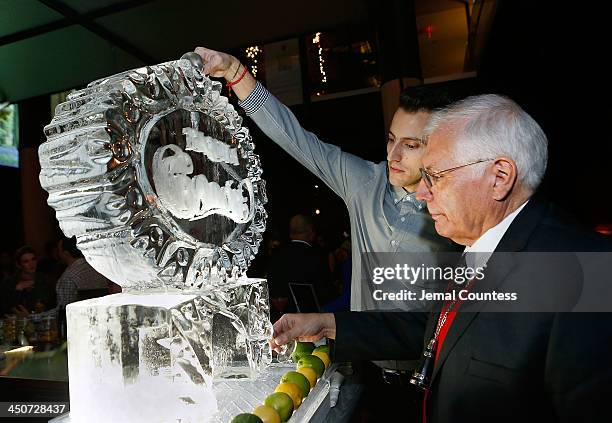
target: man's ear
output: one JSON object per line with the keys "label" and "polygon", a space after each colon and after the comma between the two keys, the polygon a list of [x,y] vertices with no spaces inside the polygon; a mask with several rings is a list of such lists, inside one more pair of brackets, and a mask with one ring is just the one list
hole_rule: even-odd
{"label": "man's ear", "polygon": [[516,182],[518,174],[516,164],[513,160],[505,157],[495,158],[491,169],[494,174],[493,198],[498,201],[503,201],[511,192]]}

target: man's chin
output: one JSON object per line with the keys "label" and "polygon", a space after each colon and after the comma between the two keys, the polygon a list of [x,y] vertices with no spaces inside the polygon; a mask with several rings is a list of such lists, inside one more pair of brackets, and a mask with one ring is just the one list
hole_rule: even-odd
{"label": "man's chin", "polygon": [[[394,175],[389,175],[389,182],[392,186],[400,188],[414,185],[415,181],[402,180],[401,178],[398,178]],[[418,181],[415,182],[418,183]]]}
{"label": "man's chin", "polygon": [[435,229],[438,234],[439,235],[443,237],[449,238],[448,229],[446,225],[443,222],[439,221],[434,221],[434,225]]}

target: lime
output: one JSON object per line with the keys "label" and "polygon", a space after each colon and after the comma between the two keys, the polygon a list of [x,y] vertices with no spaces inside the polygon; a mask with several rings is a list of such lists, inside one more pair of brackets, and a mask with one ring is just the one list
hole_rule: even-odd
{"label": "lime", "polygon": [[264,405],[260,405],[254,409],[253,414],[257,416],[261,419],[263,423],[280,423],[280,417],[276,410],[270,406]]}
{"label": "lime", "polygon": [[325,366],[325,368],[328,368],[330,364],[330,359],[328,354],[323,351],[313,351],[312,355],[319,357],[323,362]]}
{"label": "lime", "polygon": [[248,413],[241,413],[243,414],[236,415],[231,421],[231,423],[263,423],[261,419],[256,415]]}
{"label": "lime", "polygon": [[287,394],[283,392],[276,392],[269,395],[264,401],[264,405],[271,407],[277,412],[282,422],[286,421],[290,418],[293,411],[293,401],[291,397]]}
{"label": "lime", "polygon": [[325,365],[323,361],[318,357],[310,354],[311,355],[305,355],[300,358],[297,364],[298,369],[302,367],[309,367],[316,371],[318,378],[322,376],[325,370]]}
{"label": "lime", "polygon": [[330,353],[330,349],[329,345],[320,345],[314,349],[312,353],[320,351],[325,352],[329,357]]}
{"label": "lime", "polygon": [[315,347],[313,343],[311,342],[297,342],[294,350],[291,356],[292,360],[297,363],[302,356],[311,354]]}
{"label": "lime", "polygon": [[283,392],[287,394],[292,398],[294,410],[300,406],[302,399],[302,392],[300,388],[295,384],[286,382],[282,382],[276,387],[275,392]]}
{"label": "lime", "polygon": [[285,373],[281,379],[281,382],[292,383],[299,387],[302,395],[302,398],[307,396],[309,394],[311,386],[308,378],[304,375],[295,371],[290,371]]}
{"label": "lime", "polygon": [[309,367],[303,367],[297,369],[297,372],[305,376],[308,380],[311,388],[314,388],[317,382],[317,374],[315,370]]}

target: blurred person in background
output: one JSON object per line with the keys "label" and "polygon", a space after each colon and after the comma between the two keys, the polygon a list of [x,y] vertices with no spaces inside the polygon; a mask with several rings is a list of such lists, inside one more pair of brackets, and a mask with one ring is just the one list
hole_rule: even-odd
{"label": "blurred person in background", "polygon": [[264,234],[263,240],[259,246],[259,250],[254,259],[251,263],[247,271],[249,277],[256,278],[267,278],[269,264],[272,254],[283,244],[280,233],[277,227],[268,220],[268,225]]}
{"label": "blurred person in background", "polygon": [[346,239],[342,242],[340,246],[330,253],[330,263],[333,263],[332,271],[336,287],[337,296],[322,307],[322,311],[330,312],[343,311],[349,311],[350,307],[352,263],[351,242],[347,232],[344,232],[343,235]]}
{"label": "blurred person in background", "polygon": [[46,276],[37,269],[38,262],[36,253],[30,246],[23,246],[16,251],[14,258],[14,262],[16,267],[16,271],[13,276],[9,278],[3,286],[2,296],[4,304],[4,312],[16,314],[20,316],[26,316],[32,312],[39,313],[51,309],[55,307],[55,298]]}
{"label": "blurred person in background", "polygon": [[[276,249],[270,259],[268,278],[272,307],[279,315],[285,311],[296,311],[296,305],[293,300],[289,288],[289,283],[307,284],[312,285],[320,305],[331,299],[331,275],[326,256],[322,250],[316,246],[317,234],[313,217],[301,214],[297,214],[290,219],[289,226],[289,243]],[[319,311],[317,310],[301,310],[305,311]]]}
{"label": "blurred person in background", "polygon": [[68,238],[63,238],[57,245],[59,258],[67,268],[62,274],[59,279],[56,286],[58,306],[60,309],[71,303],[79,300],[79,290],[83,296],[83,292],[93,292],[105,294],[112,293],[116,285],[100,274],[86,261],[81,251],[76,247],[76,237]]}
{"label": "blurred person in background", "polygon": [[6,249],[2,249],[0,252],[0,317],[4,316],[4,315],[10,311],[5,308],[7,307],[6,300],[6,287],[14,273],[13,253]]}
{"label": "blurred person in background", "polygon": [[49,279],[52,284],[53,291],[55,291],[55,286],[57,281],[65,269],[65,265],[59,260],[58,253],[58,240],[57,238],[45,243],[45,255],[38,260],[38,271],[45,274]]}

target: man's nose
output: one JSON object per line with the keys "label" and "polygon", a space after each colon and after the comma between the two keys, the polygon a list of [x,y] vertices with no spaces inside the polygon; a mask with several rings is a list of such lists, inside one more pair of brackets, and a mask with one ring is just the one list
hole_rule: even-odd
{"label": "man's nose", "polygon": [[416,198],[420,201],[424,201],[428,202],[432,200],[433,196],[431,192],[425,183],[423,179],[421,179],[417,187],[416,194]]}
{"label": "man's nose", "polygon": [[387,156],[387,160],[390,161],[401,161],[400,149],[398,144],[394,144],[388,152]]}

